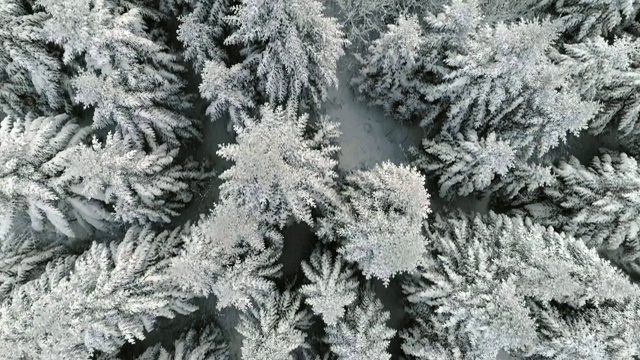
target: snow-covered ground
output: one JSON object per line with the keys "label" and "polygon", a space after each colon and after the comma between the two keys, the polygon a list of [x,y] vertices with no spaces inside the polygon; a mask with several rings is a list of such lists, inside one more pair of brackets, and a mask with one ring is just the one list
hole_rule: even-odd
{"label": "snow-covered ground", "polygon": [[339,143],[342,149],[339,159],[341,169],[348,170],[364,167],[369,168],[382,161],[389,160],[397,164],[409,162],[407,148],[418,145],[423,137],[423,130],[417,126],[408,127],[401,125],[385,114],[382,109],[368,106],[365,102],[358,100],[349,84],[351,76],[347,69],[346,62],[342,61],[339,73],[339,86],[329,93],[328,100],[324,106],[324,113],[330,116],[333,121],[339,122],[342,133]]}

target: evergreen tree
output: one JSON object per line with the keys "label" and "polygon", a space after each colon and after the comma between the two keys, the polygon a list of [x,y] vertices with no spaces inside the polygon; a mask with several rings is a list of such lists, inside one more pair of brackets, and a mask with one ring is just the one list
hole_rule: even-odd
{"label": "evergreen tree", "polygon": [[357,86],[358,91],[369,98],[371,104],[381,106],[387,114],[392,114],[394,118],[404,122],[413,120],[426,114],[433,110],[433,106],[429,101],[430,96],[429,92],[433,87],[426,86],[428,73],[422,51],[427,41],[415,15],[411,17],[400,16],[394,24],[390,24],[385,32],[370,46],[365,58],[359,58],[362,65],[358,76],[352,80],[352,85]]}
{"label": "evergreen tree", "polygon": [[543,0],[530,3],[531,10],[544,13],[552,13],[557,15],[560,22],[563,26],[563,31],[572,38],[578,41],[585,40],[586,38],[600,35],[607,36],[614,34],[626,25],[633,21],[638,9],[638,3],[634,0]]}
{"label": "evergreen tree", "polygon": [[337,86],[337,61],[344,53],[343,47],[348,44],[336,20],[324,15],[324,5],[318,0],[241,0],[239,4],[231,7],[231,14],[224,19],[233,28],[231,35],[224,40],[226,46],[244,46],[244,63],[258,79],[258,90],[263,100],[284,105],[288,100],[298,101],[302,94],[317,105],[324,100],[328,89]]}
{"label": "evergreen tree", "polygon": [[228,113],[231,119],[230,125],[235,126],[244,127],[243,115],[256,107],[255,100],[255,93],[252,86],[253,80],[253,74],[244,64],[238,64],[228,67],[222,62],[214,60],[210,60],[204,66],[202,77],[202,82],[199,87],[200,93],[203,98],[210,101],[206,113],[212,121],[218,120]]}
{"label": "evergreen tree", "polygon": [[[225,34],[225,28],[224,17],[230,12],[231,2],[227,0],[181,0],[189,6],[185,14],[179,17],[180,25],[177,31],[178,40],[180,40],[184,47],[183,56],[186,61],[190,61],[196,72],[201,73],[208,62],[212,61],[215,63],[228,59],[222,44]],[[203,79],[207,78],[203,74]]]}
{"label": "evergreen tree", "polygon": [[428,12],[424,19],[424,31],[417,17],[398,16],[395,24],[389,25],[379,38],[372,43],[363,57],[359,57],[361,68],[359,73],[352,81],[360,93],[368,98],[372,104],[381,106],[387,112],[400,121],[419,120],[423,126],[431,126],[435,118],[444,108],[442,89],[437,88],[452,71],[446,62],[447,54],[463,52],[467,47],[470,35],[474,33],[482,20],[477,0],[453,0],[450,5],[445,5],[437,15]]}
{"label": "evergreen tree", "polygon": [[590,125],[591,132],[597,135],[616,126],[620,137],[637,137],[640,131],[637,127],[638,118],[640,114],[640,99],[636,94],[637,84],[640,80],[640,74],[637,70],[638,61],[640,61],[640,42],[627,37],[616,38],[611,45],[604,38],[598,37],[575,44],[567,44],[562,48],[566,54],[562,58],[566,64],[574,69],[574,86],[578,88],[584,98],[597,101],[601,104],[601,108]]}
{"label": "evergreen tree", "polygon": [[416,321],[415,327],[403,335],[405,354],[421,359],[494,359],[501,349],[518,358],[534,359],[618,359],[629,358],[638,354],[637,316],[638,290],[625,276],[578,240],[518,217],[512,218],[502,215],[468,216],[459,212],[446,214],[446,219],[439,216],[431,222],[430,233],[431,245],[420,272],[403,287],[410,303],[409,312]]}
{"label": "evergreen tree", "polygon": [[4,301],[11,293],[15,288],[20,286],[39,277],[44,271],[47,264],[52,261],[56,261],[66,257],[73,256],[70,248],[65,245],[63,236],[52,233],[34,232],[28,224],[18,224],[8,235],[0,245],[0,302]]}
{"label": "evergreen tree", "polygon": [[167,53],[165,47],[152,41],[145,30],[140,8],[136,7],[119,14],[117,3],[111,0],[96,1],[86,0],[37,0],[51,17],[45,23],[44,30],[50,40],[64,49],[64,62],[72,65],[85,64],[71,82],[75,92],[75,101],[85,106],[94,108],[94,128],[101,128],[114,125],[138,147],[142,148],[146,144],[155,147],[164,142],[176,148],[180,143],[180,138],[195,138],[199,136],[193,119],[189,119],[179,112],[192,106],[183,94],[183,82],[175,73],[184,70],[174,55]]}
{"label": "evergreen tree", "polygon": [[309,262],[302,262],[302,270],[310,284],[303,285],[300,291],[306,298],[305,302],[310,305],[314,313],[321,316],[326,324],[330,326],[335,325],[345,312],[345,307],[351,304],[356,300],[357,294],[358,282],[354,277],[354,270],[344,264],[341,255],[334,259],[331,252],[318,248],[311,255]]}
{"label": "evergreen tree", "polygon": [[149,348],[142,354],[135,359],[138,360],[230,360],[230,355],[220,329],[212,325],[209,325],[199,332],[194,329],[190,329],[187,333],[182,334],[175,342],[173,351],[168,351],[159,343],[154,346]]}
{"label": "evergreen tree", "polygon": [[337,355],[338,360],[390,360],[392,355],[387,352],[391,340],[396,332],[385,324],[389,319],[389,312],[384,311],[381,302],[375,296],[372,290],[368,289],[362,293],[358,301],[348,308],[345,316],[334,325],[327,326],[324,341],[330,345],[331,352]]}
{"label": "evergreen tree", "polygon": [[198,181],[210,176],[197,163],[189,159],[178,165],[174,164],[174,160],[178,153],[178,149],[169,149],[166,144],[157,147],[147,154],[135,148],[119,134],[109,133],[103,143],[95,137],[90,145],[80,144],[60,153],[43,167],[45,171],[57,175],[52,183],[58,193],[71,197],[79,196],[86,199],[95,199],[106,204],[113,204],[113,220],[118,222],[144,224],[151,222],[170,222],[191,199]]}
{"label": "evergreen tree", "polygon": [[196,309],[183,301],[183,295],[170,287],[169,278],[161,274],[169,263],[158,255],[158,245],[149,229],[131,228],[121,243],[94,243],[89,250],[73,261],[59,261],[48,265],[44,274],[38,279],[23,285],[13,291],[10,297],[0,308],[0,351],[6,359],[78,359],[87,358],[96,350],[112,354],[116,353],[124,343],[144,339],[146,331],[153,330],[156,317],[172,318],[175,313],[188,314]]}
{"label": "evergreen tree", "polygon": [[62,62],[56,55],[47,49],[46,39],[42,28],[47,15],[41,12],[30,13],[19,0],[3,0],[0,4],[0,81],[0,110],[6,114],[21,117],[31,112],[41,115],[52,115],[66,110],[69,105],[63,86],[64,75],[62,71]]}
{"label": "evergreen tree", "polygon": [[340,240],[341,246],[338,250],[348,262],[356,262],[367,278],[372,276],[380,279],[386,284],[395,274],[415,270],[422,258],[426,243],[423,233],[423,225],[429,211],[430,198],[424,187],[425,178],[411,167],[394,165],[389,162],[385,162],[368,171],[359,171],[346,178],[347,184],[343,194],[347,202],[346,209],[337,211],[326,220],[325,226],[330,228]]}
{"label": "evergreen tree", "polygon": [[570,86],[568,69],[553,63],[548,54],[552,43],[557,37],[556,26],[550,22],[521,22],[514,24],[498,24],[494,27],[479,27],[468,43],[464,53],[448,55],[447,64],[455,69],[441,86],[444,95],[443,100],[449,103],[443,131],[453,135],[462,130],[475,129],[480,137],[493,132],[504,141],[508,141],[524,160],[535,153],[540,156],[563,140],[569,132],[577,134],[584,129],[597,110],[597,106],[593,103],[581,100],[579,94]]}
{"label": "evergreen tree", "polygon": [[638,259],[640,255],[640,245],[638,241],[640,201],[638,195],[640,171],[637,161],[623,153],[619,154],[605,154],[594,158],[590,166],[584,166],[573,156],[566,162],[562,162],[555,170],[557,179],[551,186],[544,188],[540,197],[529,204],[525,204],[522,210],[538,222],[558,229],[583,240],[590,247],[610,253],[611,258],[622,263],[633,271],[640,271]]}
{"label": "evergreen tree", "polygon": [[418,167],[437,177],[440,189],[439,194],[442,198],[450,199],[456,196],[465,196],[479,190],[481,191],[490,187],[496,175],[503,176],[507,174],[514,165],[514,152],[509,144],[496,138],[495,133],[491,133],[485,138],[479,139],[475,132],[469,132],[466,137],[459,133],[454,139],[446,134],[434,139],[424,138],[423,143],[425,154],[420,153],[413,148],[413,152],[418,159],[413,163]]}
{"label": "evergreen tree", "polygon": [[[238,133],[237,144],[225,145],[220,148],[218,155],[227,160],[233,161],[234,165],[219,176],[224,182],[220,187],[220,195],[224,202],[235,202],[239,206],[246,207],[255,216],[269,224],[282,228],[291,218],[312,225],[311,212],[315,207],[339,204],[338,196],[333,188],[337,175],[334,169],[338,162],[332,156],[340,149],[336,146],[320,144],[317,138],[306,136],[308,115],[298,117],[290,111],[265,105],[260,109],[261,115],[259,120],[245,119],[247,127]],[[331,137],[332,132],[326,132]]]}
{"label": "evergreen tree", "polygon": [[39,231],[45,230],[46,223],[51,223],[54,228],[68,236],[75,237],[68,214],[73,213],[79,218],[91,219],[96,226],[103,227],[103,222],[107,217],[93,214],[103,214],[99,207],[93,202],[80,200],[63,203],[63,199],[50,183],[53,176],[44,169],[46,164],[67,148],[75,146],[86,133],[86,129],[82,129],[65,115],[59,115],[54,117],[18,119],[8,116],[0,123],[0,158],[2,156],[0,174],[0,237],[5,239],[13,227],[15,218],[28,215],[33,229]]}
{"label": "evergreen tree", "polygon": [[195,296],[207,296],[213,293],[217,299],[217,308],[221,309],[230,306],[245,310],[252,300],[261,301],[273,291],[274,285],[270,279],[276,277],[280,274],[281,265],[277,263],[281,253],[281,235],[269,228],[256,222],[255,218],[240,214],[235,222],[228,222],[238,208],[224,209],[226,205],[222,204],[217,207],[211,215],[201,218],[199,222],[191,227],[189,235],[184,237],[184,246],[180,254],[173,259],[170,273],[175,283],[183,290]]}
{"label": "evergreen tree", "polygon": [[292,351],[309,347],[305,331],[310,325],[310,319],[311,315],[308,311],[301,309],[302,297],[288,290],[280,294],[274,290],[263,302],[256,303],[240,316],[240,322],[237,330],[244,338],[242,342],[242,358],[256,360],[290,360]]}

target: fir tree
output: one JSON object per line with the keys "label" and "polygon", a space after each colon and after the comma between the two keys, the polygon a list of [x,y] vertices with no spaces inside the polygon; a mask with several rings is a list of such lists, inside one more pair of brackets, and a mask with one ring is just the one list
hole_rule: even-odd
{"label": "fir tree", "polygon": [[131,228],[121,243],[94,243],[89,250],[73,261],[61,261],[49,264],[41,277],[16,289],[0,309],[0,350],[6,359],[34,358],[39,359],[86,358],[96,351],[115,354],[124,343],[144,339],[145,332],[153,329],[157,317],[171,318],[177,313],[186,314],[196,309],[183,301],[183,295],[170,287],[169,278],[163,275],[163,270],[169,263],[158,255],[158,245],[149,229]]}
{"label": "fir tree", "polygon": [[640,209],[640,199],[638,195],[640,170],[637,161],[623,153],[619,154],[604,154],[593,159],[590,166],[584,166],[573,156],[566,162],[562,162],[555,170],[557,180],[551,185],[543,189],[541,196],[529,204],[524,205],[523,211],[538,222],[580,238],[589,246],[610,254],[611,258],[623,264],[633,271],[640,271],[638,260],[640,256],[640,245],[638,241],[638,233],[640,226],[637,213]]}
{"label": "fir tree", "polygon": [[224,182],[220,187],[221,198],[226,202],[234,202],[246,208],[266,223],[282,228],[291,218],[312,225],[311,210],[319,206],[327,206],[340,203],[334,188],[336,176],[335,168],[338,162],[332,156],[340,149],[334,145],[318,145],[318,139],[306,137],[308,114],[298,117],[290,111],[265,105],[261,109],[261,115],[259,120],[246,119],[247,127],[238,133],[237,144],[225,145],[220,148],[218,155],[227,160],[233,161],[234,165],[219,176]]}
{"label": "fir tree", "polygon": [[554,13],[558,17],[560,22],[563,26],[563,31],[572,38],[578,41],[584,40],[589,37],[598,36],[608,36],[617,32],[623,27],[633,21],[638,9],[637,1],[631,0],[543,0],[530,3],[531,9],[537,12]]}
{"label": "fir tree", "polygon": [[28,224],[18,224],[8,235],[0,246],[0,302],[7,298],[15,288],[20,286],[39,277],[45,270],[46,265],[50,262],[73,256],[71,249],[64,243],[64,237],[52,232],[43,233],[33,231]]}
{"label": "fir tree", "polygon": [[302,302],[301,296],[289,291],[281,293],[275,291],[262,302],[256,303],[245,312],[241,314],[238,332],[244,337],[242,343],[242,358],[257,360],[290,360],[292,351],[309,347],[305,331],[310,325],[310,313],[301,308]]}
{"label": "fir tree", "polygon": [[218,120],[223,116],[228,113],[231,119],[230,125],[244,127],[243,114],[256,107],[255,100],[255,93],[252,86],[253,80],[252,78],[253,74],[244,64],[238,64],[228,67],[222,62],[211,59],[204,66],[202,77],[202,82],[199,87],[200,93],[203,98],[210,101],[206,113],[212,121]]}
{"label": "fir tree", "polygon": [[218,206],[211,215],[201,218],[199,222],[191,227],[189,235],[184,237],[184,245],[180,254],[173,259],[169,271],[175,283],[182,289],[195,296],[207,296],[213,293],[217,299],[217,305],[219,309],[232,306],[244,311],[252,300],[261,301],[273,291],[274,285],[270,279],[279,276],[281,265],[277,263],[281,253],[281,235],[263,224],[257,223],[255,218],[239,213],[236,222],[229,222],[239,208],[224,209],[224,204]]}
{"label": "fir tree", "polygon": [[188,159],[180,165],[173,164],[179,149],[169,149],[166,144],[155,148],[148,154],[138,150],[119,134],[110,133],[102,143],[95,136],[91,144],[79,144],[60,153],[42,168],[49,173],[56,174],[56,178],[51,182],[58,192],[70,198],[79,196],[86,199],[95,199],[107,205],[113,204],[113,221],[124,223],[145,224],[149,222],[170,222],[191,199],[194,192],[194,185],[209,176],[196,162]]}
{"label": "fir tree", "polygon": [[[404,334],[406,354],[421,359],[494,359],[501,348],[517,358],[592,359],[619,359],[638,354],[634,307],[638,304],[638,289],[630,283],[629,279],[577,239],[534,224],[530,220],[491,213],[483,217],[471,217],[458,212],[446,214],[446,219],[438,217],[431,222],[430,233],[432,244],[419,275],[407,282],[403,287],[410,303],[409,310],[416,322],[415,328]],[[629,315],[628,321],[617,321]]]}
{"label": "fir tree", "polygon": [[437,15],[428,12],[424,19],[425,30],[415,17],[399,16],[394,24],[388,26],[378,39],[373,42],[363,57],[359,57],[361,68],[359,73],[352,81],[352,85],[357,86],[358,91],[369,99],[372,104],[381,106],[387,112],[400,121],[419,120],[423,126],[431,126],[434,120],[444,108],[442,91],[438,87],[452,71],[446,62],[449,53],[460,53],[466,50],[470,35],[474,33],[481,22],[481,15],[477,1],[453,0],[450,5],[445,5]]}
{"label": "fir tree", "polygon": [[318,248],[311,255],[309,263],[303,262],[301,266],[306,278],[310,283],[302,286],[300,293],[306,297],[305,302],[310,305],[314,313],[321,316],[326,324],[330,326],[335,325],[340,318],[342,318],[345,312],[345,307],[351,304],[355,301],[357,296],[358,282],[354,276],[354,270],[344,264],[341,255],[334,259],[331,252]]}
{"label": "fir tree", "polygon": [[183,52],[183,56],[186,61],[191,61],[192,65],[197,72],[201,73],[208,62],[212,61],[215,63],[228,59],[222,45],[225,33],[225,27],[224,18],[230,11],[231,3],[227,0],[183,0],[184,3],[188,4],[188,9],[185,14],[179,17],[180,25],[177,31],[178,40],[182,42],[184,48]]}
{"label": "fir tree", "polygon": [[50,40],[64,49],[64,62],[70,64],[78,64],[81,59],[86,65],[73,79],[71,83],[75,91],[75,101],[85,106],[94,108],[94,127],[99,129],[115,124],[124,136],[129,136],[135,145],[140,148],[147,144],[153,147],[165,142],[174,147],[178,146],[181,138],[197,138],[199,134],[192,120],[179,113],[191,106],[188,99],[183,96],[183,82],[175,73],[184,70],[177,62],[176,56],[169,54],[163,46],[152,41],[146,32],[140,9],[136,7],[120,14],[115,2],[108,0],[101,1],[79,0],[37,0],[51,17],[45,22],[44,30]]}
{"label": "fir tree", "polygon": [[597,101],[601,104],[600,110],[590,125],[590,130],[593,134],[597,135],[617,127],[619,137],[637,137],[640,131],[637,127],[638,118],[640,113],[640,98],[636,96],[637,84],[640,80],[640,72],[636,70],[640,54],[639,42],[628,37],[617,38],[611,45],[604,38],[598,37],[575,44],[565,44],[563,50],[567,54],[561,57],[566,64],[574,69],[574,85],[586,99]]}
{"label": "fir tree", "polygon": [[[67,148],[75,146],[87,132],[82,129],[65,115],[59,115],[54,117],[18,119],[8,116],[0,124],[0,153],[2,165],[0,171],[0,212],[1,218],[0,237],[5,238],[13,227],[13,218],[28,215],[31,221],[31,228],[41,232],[49,222],[55,229],[68,236],[74,237],[75,233],[70,222],[69,213],[74,213],[78,218],[84,215],[88,218],[102,213],[96,204],[88,201],[66,202],[50,183],[53,176],[44,169],[46,164]],[[107,216],[98,217],[93,223],[102,228]]]}
{"label": "fir tree", "polygon": [[469,132],[466,137],[459,133],[455,138],[446,135],[432,139],[424,138],[423,143],[425,154],[421,154],[416,150],[411,151],[418,157],[414,164],[418,167],[437,177],[440,189],[439,196],[450,200],[453,196],[465,196],[475,192],[489,189],[496,175],[503,176],[507,174],[514,165],[514,152],[509,144],[496,138],[495,133],[491,133],[485,138],[479,139],[475,132]]}
{"label": "fir tree", "polygon": [[233,29],[232,34],[223,41],[226,46],[242,45],[245,49],[245,58],[244,63],[258,79],[258,90],[263,100],[284,105],[288,100],[298,101],[302,94],[318,106],[325,98],[327,90],[337,86],[337,61],[344,53],[343,47],[348,44],[336,20],[324,15],[324,5],[319,0],[241,0],[239,4],[231,7],[231,14],[224,19]]}
{"label": "fir tree", "polygon": [[327,326],[324,341],[330,345],[331,352],[337,355],[338,360],[367,360],[371,359],[390,360],[392,356],[387,351],[391,340],[396,332],[385,324],[389,319],[389,312],[384,311],[381,302],[375,296],[372,290],[368,289],[362,293],[359,299],[347,309],[345,317],[338,321],[336,325]]}
{"label": "fir tree", "polygon": [[47,18],[47,14],[40,12],[32,13],[28,12],[21,2],[16,0],[4,0],[0,5],[0,40],[2,44],[0,51],[0,108],[5,114],[22,117],[32,112],[38,115],[51,115],[65,111],[69,105],[63,86],[62,62],[56,55],[47,49],[46,38],[42,28],[44,22]]}
{"label": "fir tree", "polygon": [[426,59],[422,51],[427,41],[418,22],[416,15],[410,17],[400,16],[394,24],[388,25],[388,29],[371,45],[365,58],[359,58],[362,65],[358,76],[352,80],[352,85],[357,86],[359,92],[366,95],[372,105],[381,106],[387,114],[392,114],[394,118],[404,122],[413,120],[426,114],[433,109],[428,100],[431,87],[425,86],[428,71],[424,63]]}
{"label": "fir tree", "polygon": [[168,351],[159,343],[154,346],[149,348],[142,354],[135,359],[138,360],[230,360],[230,355],[220,329],[212,325],[210,325],[199,331],[192,329],[182,335],[174,342],[174,351]]}
{"label": "fir tree", "polygon": [[338,250],[347,261],[355,262],[367,278],[376,277],[387,283],[395,274],[415,270],[419,263],[425,250],[426,240],[423,234],[423,225],[429,211],[430,198],[424,187],[425,178],[411,167],[394,165],[386,161],[368,171],[359,171],[346,178],[347,185],[343,193],[347,203],[346,209],[337,211],[329,218],[326,226],[333,227],[335,233],[340,240],[341,246]]}
{"label": "fir tree", "polygon": [[472,37],[463,53],[448,55],[447,64],[455,69],[441,86],[444,94],[443,100],[449,103],[443,131],[453,135],[462,130],[475,129],[480,137],[492,132],[505,141],[509,141],[514,149],[521,153],[520,157],[527,158],[534,154],[542,155],[565,139],[568,132],[577,134],[584,129],[597,110],[596,104],[581,100],[577,92],[571,88],[568,79],[569,73],[567,69],[552,62],[549,56],[550,44],[558,37],[555,25],[550,22],[522,22],[514,24],[498,24],[494,27],[480,27]]}

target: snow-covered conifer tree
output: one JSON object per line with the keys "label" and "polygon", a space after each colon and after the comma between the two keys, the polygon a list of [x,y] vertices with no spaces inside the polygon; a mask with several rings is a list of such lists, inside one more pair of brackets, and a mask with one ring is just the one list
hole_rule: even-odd
{"label": "snow-covered conifer tree", "polygon": [[298,101],[302,95],[308,98],[317,106],[326,96],[327,89],[337,87],[337,61],[344,53],[343,47],[348,44],[336,20],[324,15],[324,4],[317,0],[242,0],[236,5],[231,7],[231,14],[225,17],[225,21],[233,28],[231,35],[224,40],[226,46],[245,46],[245,58],[244,63],[258,79],[258,90],[263,100],[276,104],[284,104],[289,100]]}
{"label": "snow-covered conifer tree", "polygon": [[216,63],[227,59],[222,44],[225,34],[225,28],[224,17],[230,12],[231,2],[228,0],[182,0],[188,7],[186,14],[179,17],[180,25],[177,31],[178,40],[180,40],[184,46],[183,55],[184,59],[191,62],[196,72],[201,73],[207,62],[212,61]]}
{"label": "snow-covered conifer tree", "polygon": [[179,149],[170,149],[164,144],[146,153],[133,147],[129,141],[118,133],[110,133],[102,143],[95,136],[91,144],[79,144],[62,152],[42,167],[50,174],[55,174],[55,179],[51,182],[58,194],[64,194],[69,198],[79,197],[113,205],[113,221],[143,225],[149,222],[170,222],[191,199],[198,181],[202,180],[209,175],[195,162],[189,159],[178,165],[173,163]]}
{"label": "snow-covered conifer tree", "polygon": [[398,166],[387,161],[367,171],[359,171],[347,177],[347,185],[344,191],[344,196],[348,205],[344,211],[338,211],[328,219],[342,243],[338,250],[347,261],[355,262],[367,278],[376,277],[387,283],[395,274],[415,270],[422,259],[426,244],[426,239],[423,235],[423,225],[429,212],[430,198],[424,186],[425,178],[414,169],[408,166]]}
{"label": "snow-covered conifer tree", "polygon": [[70,248],[64,245],[64,237],[53,232],[34,232],[28,224],[17,224],[0,245],[0,302],[4,300],[12,291],[13,289],[38,277],[43,273],[47,264],[52,261],[56,261],[69,256],[73,256]]}
{"label": "snow-covered conifer tree", "polygon": [[607,154],[594,158],[590,166],[584,166],[573,156],[566,162],[562,162],[555,170],[557,181],[544,189],[541,197],[524,206],[524,212],[538,222],[565,232],[583,240],[588,246],[610,253],[612,259],[621,263],[633,271],[640,272],[640,245],[638,238],[640,227],[640,171],[637,160],[623,153],[619,154]]}
{"label": "snow-covered conifer tree", "polygon": [[183,237],[184,247],[180,254],[173,259],[170,271],[175,283],[194,296],[207,296],[213,293],[217,298],[217,305],[219,309],[232,306],[244,311],[252,300],[261,301],[273,291],[274,285],[270,279],[279,275],[281,267],[277,262],[281,254],[281,235],[265,224],[261,224],[254,218],[243,212],[242,208],[232,207],[227,209],[228,204],[223,204],[217,206],[211,215],[204,217],[190,229],[190,235]]}
{"label": "snow-covered conifer tree", "polygon": [[75,91],[74,100],[86,107],[94,107],[94,127],[100,129],[114,124],[124,135],[129,136],[136,146],[143,147],[145,143],[154,147],[164,142],[174,147],[178,147],[181,138],[195,138],[199,136],[194,121],[179,113],[190,106],[189,100],[183,95],[183,82],[175,73],[184,70],[174,55],[167,53],[165,47],[152,41],[146,32],[140,9],[135,7],[120,15],[116,2],[109,0],[98,1],[84,0],[37,0],[51,17],[45,23],[44,29],[49,40],[64,48],[64,63],[75,64],[79,58],[86,64],[86,69],[80,71],[71,83]]}
{"label": "snow-covered conifer tree", "polygon": [[563,59],[565,63],[573,69],[573,77],[574,85],[580,92],[585,99],[598,101],[602,107],[590,125],[591,132],[597,135],[616,126],[620,137],[636,137],[640,134],[640,130],[637,124],[640,113],[640,99],[636,94],[640,81],[640,73],[637,69],[640,59],[640,42],[629,37],[616,38],[612,44],[602,37],[598,37],[574,44],[564,44],[563,49],[566,54]]}
{"label": "snow-covered conifer tree", "polygon": [[168,265],[167,261],[158,256],[158,245],[148,229],[131,228],[121,243],[94,243],[89,250],[74,261],[50,263],[41,277],[14,290],[9,298],[0,309],[0,351],[5,359],[85,359],[96,350],[112,354],[117,353],[124,343],[144,339],[146,331],[153,330],[156,317],[172,318],[176,313],[188,314],[196,309],[185,302],[183,294],[170,287],[169,279],[162,270]]}
{"label": "snow-covered conifer tree", "polygon": [[159,343],[154,346],[149,348],[142,354],[135,359],[138,360],[230,360],[229,351],[219,328],[210,325],[199,331],[192,329],[182,335],[175,341],[173,351],[168,351]]}
{"label": "snow-covered conifer tree", "polygon": [[263,302],[256,303],[240,316],[240,322],[237,329],[240,334],[244,337],[241,350],[243,359],[262,360],[290,360],[292,351],[308,347],[306,330],[310,325],[311,313],[302,308],[302,296],[290,291],[280,293],[275,289]]}
{"label": "snow-covered conifer tree", "polygon": [[422,54],[426,40],[415,15],[411,17],[400,16],[395,24],[388,25],[388,29],[371,45],[365,58],[361,58],[362,67],[359,74],[352,82],[361,94],[365,94],[370,100],[371,104],[381,106],[387,114],[391,114],[400,121],[410,121],[418,117],[423,117],[434,108],[429,102],[429,93],[430,87],[426,86],[428,73],[424,63],[427,58]]}
{"label": "snow-covered conifer tree", "polygon": [[326,325],[335,325],[345,312],[345,307],[353,303],[357,299],[358,282],[354,275],[354,270],[346,265],[343,261],[341,256],[333,257],[330,251],[318,248],[310,256],[309,263],[305,262],[301,264],[303,272],[310,284],[306,284],[301,287],[300,293],[306,297],[305,302],[310,305],[314,313],[321,316]]}
{"label": "snow-covered conifer tree", "polygon": [[252,72],[243,64],[238,64],[228,67],[222,61],[210,60],[204,66],[202,77],[202,82],[199,87],[200,93],[203,98],[210,101],[206,113],[212,121],[218,120],[228,112],[231,119],[230,125],[235,126],[243,126],[242,118],[243,114],[256,107],[255,100],[255,92],[253,86],[251,85],[254,81]]}
{"label": "snow-covered conifer tree", "polygon": [[479,139],[475,132],[469,132],[466,137],[460,133],[454,138],[445,134],[434,139],[424,138],[423,143],[425,154],[413,151],[419,158],[413,163],[418,167],[437,177],[440,189],[439,193],[440,197],[450,199],[454,196],[465,196],[475,192],[483,191],[489,188],[496,175],[502,176],[507,174],[514,164],[514,153],[509,144],[496,138],[495,133],[491,133],[485,138]]}
{"label": "snow-covered conifer tree", "polygon": [[396,332],[385,324],[389,319],[389,312],[383,311],[382,303],[376,298],[373,290],[367,289],[360,296],[358,300],[348,308],[344,317],[335,324],[327,327],[324,341],[330,345],[331,352],[338,355],[337,360],[391,360],[391,355],[387,350],[392,339]]}
{"label": "snow-covered conifer tree", "polygon": [[65,111],[69,103],[63,89],[63,82],[64,76],[61,71],[62,63],[60,59],[48,49],[42,27],[44,22],[47,18],[47,14],[41,12],[29,13],[19,0],[3,0],[0,4],[0,67],[0,110],[6,114],[21,117],[29,113],[34,113],[38,115],[52,115]]}
{"label": "snow-covered conifer tree", "polygon": [[560,22],[563,26],[563,32],[567,33],[571,38],[580,41],[592,36],[608,36],[614,34],[626,25],[633,21],[640,5],[634,0],[543,0],[530,3],[531,9],[539,13],[552,13],[559,18]]}
{"label": "snow-covered conifer tree", "polygon": [[[579,240],[532,223],[529,219],[513,218],[492,213],[483,217],[456,212],[438,216],[430,224],[431,246],[420,272],[403,286],[410,303],[409,310],[416,323],[415,327],[404,334],[406,354],[421,359],[494,359],[501,349],[518,358],[589,359],[619,359],[632,357],[640,351],[637,341],[637,315],[632,308],[637,306],[640,293],[621,272]],[[626,316],[631,317],[626,321],[618,321]]]}
{"label": "snow-covered conifer tree", "polygon": [[[26,215],[30,217],[32,228],[38,231],[43,231],[47,223],[51,223],[55,229],[68,236],[75,236],[68,213],[74,211],[78,217],[85,215],[90,218],[95,214],[101,214],[99,207],[90,201],[66,202],[51,184],[52,175],[43,168],[45,164],[67,148],[75,146],[87,132],[64,115],[59,115],[54,117],[30,119],[19,119],[8,116],[0,123],[0,155],[1,159],[0,180],[0,237],[5,238],[12,228],[14,218]],[[95,220],[96,225],[101,225],[104,217]]]}
{"label": "snow-covered conifer tree", "polygon": [[426,126],[431,124],[436,116],[443,110],[443,104],[439,100],[442,95],[437,86],[451,71],[445,61],[448,52],[460,52],[465,50],[469,35],[474,32],[481,20],[481,14],[476,1],[455,0],[442,8],[442,12],[437,15],[429,13],[425,16],[426,30],[422,29],[417,17],[399,16],[395,23],[388,26],[378,39],[373,42],[364,56],[358,59],[362,66],[359,74],[351,81],[360,93],[368,98],[371,104],[378,105],[401,122],[413,120],[419,121]]}
{"label": "snow-covered conifer tree", "polygon": [[512,24],[498,24],[494,27],[479,27],[468,43],[463,53],[449,55],[446,62],[454,69],[442,85],[443,100],[449,103],[443,130],[453,136],[461,130],[475,129],[482,138],[492,131],[503,141],[509,141],[514,149],[522,153],[521,157],[527,158],[534,153],[543,154],[549,149],[558,145],[569,132],[577,134],[585,128],[598,109],[595,103],[583,101],[568,80],[569,70],[553,63],[548,53],[552,43],[557,37],[556,25],[548,21],[541,22],[523,22]]}
{"label": "snow-covered conifer tree", "polygon": [[[218,152],[219,156],[234,162],[233,166],[219,176],[224,182],[220,187],[220,196],[225,202],[229,201],[245,207],[256,217],[281,228],[291,219],[312,225],[311,210],[319,206],[338,204],[339,198],[333,188],[337,177],[335,170],[337,162],[332,156],[340,149],[334,145],[324,145],[312,136],[307,136],[308,115],[297,117],[290,109],[276,108],[266,105],[261,108],[260,120],[245,119],[246,128],[241,130],[237,138],[237,144],[223,145]],[[334,134],[328,131],[327,135]]]}

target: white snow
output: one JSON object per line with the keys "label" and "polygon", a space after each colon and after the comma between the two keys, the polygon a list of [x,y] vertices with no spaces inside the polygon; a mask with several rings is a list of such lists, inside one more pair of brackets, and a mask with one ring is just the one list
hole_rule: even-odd
{"label": "white snow", "polygon": [[339,88],[329,91],[328,100],[324,105],[324,113],[330,116],[333,121],[339,122],[342,133],[339,143],[342,149],[339,159],[339,167],[344,170],[349,170],[361,168],[370,168],[383,161],[388,160],[396,164],[406,163],[410,160],[407,151],[409,147],[419,145],[423,135],[423,131],[418,125],[404,126],[397,122],[390,116],[386,115],[382,109],[370,106],[364,101],[359,101],[349,84],[351,75],[347,67],[347,61],[344,57],[340,62],[339,79]]}

